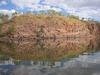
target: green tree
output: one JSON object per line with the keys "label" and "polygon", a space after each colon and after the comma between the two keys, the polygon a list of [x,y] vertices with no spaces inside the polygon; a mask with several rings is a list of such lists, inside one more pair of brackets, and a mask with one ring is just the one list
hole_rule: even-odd
{"label": "green tree", "polygon": [[79,16],[69,15],[67,16],[74,19],[79,19]]}
{"label": "green tree", "polygon": [[58,15],[62,16],[63,14],[60,12],[58,12],[54,10],[49,10],[47,11],[48,15],[52,16],[53,15]]}
{"label": "green tree", "polygon": [[15,12],[11,15],[14,16],[18,14],[19,13]]}
{"label": "green tree", "polygon": [[42,15],[46,15],[46,12],[43,10],[42,9],[39,13]]}

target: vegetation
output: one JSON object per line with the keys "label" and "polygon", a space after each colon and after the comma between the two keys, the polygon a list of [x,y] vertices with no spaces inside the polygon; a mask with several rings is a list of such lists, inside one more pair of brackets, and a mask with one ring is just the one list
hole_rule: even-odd
{"label": "vegetation", "polygon": [[[64,16],[62,13],[54,11],[55,10],[49,10],[47,11],[40,11],[40,13],[36,15],[33,14],[29,12],[29,13],[17,16],[15,15],[18,13],[14,13],[13,16],[16,16],[8,22],[10,23],[5,23],[8,21],[8,17],[6,16],[1,16],[0,21],[0,30],[1,34],[4,29],[5,31],[3,32],[6,32],[14,35],[18,35],[17,39],[24,36],[29,38],[30,40],[30,36],[34,37],[36,34],[36,39],[37,37],[40,38],[44,38],[46,34],[47,37],[52,37],[52,34],[54,37],[54,35],[62,37],[63,35],[68,36],[65,34],[69,33],[73,35],[79,35],[79,33],[83,34],[87,34],[87,36],[90,29],[92,31],[91,33],[93,33],[93,32],[92,28],[95,29],[90,24],[89,25],[90,21],[84,22],[86,21],[79,20],[79,17],[71,15],[67,16]],[[13,57],[17,59],[21,57],[22,57],[21,59],[27,58],[28,59],[35,59],[52,60],[58,60],[67,57],[75,57],[82,53],[86,50],[88,46],[87,43],[83,44],[85,43],[81,44],[78,40],[78,43],[71,43],[65,44],[67,43],[61,44],[65,41],[60,41],[56,43],[56,41],[52,43],[51,48],[50,46],[50,42],[47,47],[47,43],[49,42],[44,42],[44,40],[42,39],[42,41],[38,40],[39,41],[40,41],[37,45],[32,44],[32,45],[28,43],[28,44],[17,45],[16,49],[15,47],[11,48],[16,50],[12,51],[10,50],[4,52],[9,52],[8,54]],[[96,26],[97,24],[100,31],[100,23],[97,23],[96,21]],[[84,42],[83,38],[81,41],[83,40],[83,42]],[[3,26],[3,30],[2,31],[2,28]],[[38,44],[39,48],[37,46]],[[77,44],[80,43],[79,45]],[[90,25],[90,28],[89,27]],[[33,48],[34,47],[36,48]],[[42,49],[44,50],[41,50]],[[18,51],[19,50],[21,51]]]}
{"label": "vegetation", "polygon": [[37,36],[37,37],[42,38],[44,37],[44,31],[43,26],[39,26],[36,32]]}
{"label": "vegetation", "polygon": [[[69,35],[70,32],[70,35],[75,35],[75,37],[77,33],[78,36],[85,35],[83,36],[87,35],[91,35],[89,34],[90,30],[92,34],[93,32],[93,30],[91,30],[93,26],[89,25],[93,22],[90,23],[90,21],[84,21],[84,19],[82,20],[80,20],[78,16],[68,15],[69,16],[64,16],[61,12],[57,12],[53,10],[49,10],[45,11],[41,10],[36,16],[34,12],[33,15],[31,11],[31,13],[29,12],[25,14],[21,14],[17,13],[18,12],[13,13],[13,17],[9,22],[8,17],[9,16],[5,15],[6,16],[2,15],[0,21],[1,22],[0,25],[0,31],[1,29],[0,33],[9,33],[13,34],[17,36],[17,35],[22,37],[27,35],[27,37],[31,37],[29,36],[43,38],[48,38],[48,37],[51,38],[55,37],[55,38],[59,36],[60,37],[67,37]],[[95,25],[97,23],[96,21]],[[2,28],[3,26],[3,30]],[[46,35],[47,37],[45,37]],[[67,34],[68,32],[68,35]]]}
{"label": "vegetation", "polygon": [[11,25],[9,28],[9,33],[13,33],[17,31],[16,30],[14,26],[15,25]]}
{"label": "vegetation", "polygon": [[1,32],[1,31],[3,24],[9,21],[8,18],[9,18],[8,15],[4,15],[0,13],[0,34]]}
{"label": "vegetation", "polygon": [[67,17],[75,19],[78,19],[79,21],[79,16],[69,15]]}

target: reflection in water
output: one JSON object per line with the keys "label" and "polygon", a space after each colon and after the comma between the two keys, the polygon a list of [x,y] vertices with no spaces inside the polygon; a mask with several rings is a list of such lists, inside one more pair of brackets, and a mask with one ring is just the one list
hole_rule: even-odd
{"label": "reflection in water", "polygon": [[12,43],[0,43],[0,75],[99,75],[100,73],[100,62],[99,41],[94,39],[86,38],[88,39],[78,38],[69,38],[67,39],[53,39],[39,40],[41,39],[28,41],[23,41],[17,42],[19,41],[15,41]]}

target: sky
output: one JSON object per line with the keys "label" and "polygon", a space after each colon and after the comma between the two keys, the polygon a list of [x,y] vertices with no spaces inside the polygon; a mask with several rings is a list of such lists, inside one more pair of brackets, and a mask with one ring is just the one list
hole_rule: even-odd
{"label": "sky", "polygon": [[57,11],[64,12],[74,15],[78,16],[82,18],[82,17],[87,18],[92,18],[96,20],[99,20],[100,22],[100,0],[0,0],[0,9],[1,13],[2,11],[6,13],[8,13],[16,11],[34,11],[45,10],[49,10],[49,9]]}

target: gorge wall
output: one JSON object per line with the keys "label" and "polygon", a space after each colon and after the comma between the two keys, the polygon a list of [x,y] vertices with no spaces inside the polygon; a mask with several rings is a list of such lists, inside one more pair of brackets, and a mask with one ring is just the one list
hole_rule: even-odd
{"label": "gorge wall", "polygon": [[98,25],[94,22],[83,21],[78,19],[68,17],[64,16],[60,16],[56,15],[54,16],[40,15],[36,15],[26,14],[24,15],[16,16],[13,18],[8,22],[3,24],[1,28],[0,36],[6,37],[10,39],[15,40],[21,39],[22,40],[27,39],[31,39],[35,38],[33,39],[40,38],[38,39],[45,38],[54,38],[54,39],[58,38],[62,38],[73,37],[77,38],[81,37],[84,38],[91,37],[95,38],[93,37],[98,37],[99,35],[99,25]]}

